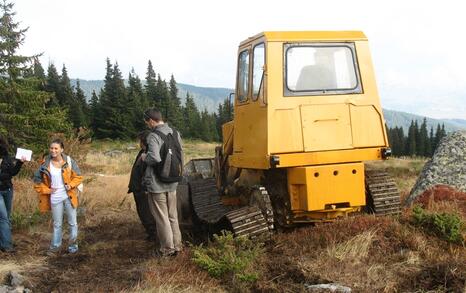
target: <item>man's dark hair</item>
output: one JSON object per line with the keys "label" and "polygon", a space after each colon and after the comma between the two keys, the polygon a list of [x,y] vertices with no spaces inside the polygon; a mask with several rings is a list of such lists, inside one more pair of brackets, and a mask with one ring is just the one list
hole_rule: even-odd
{"label": "man's dark hair", "polygon": [[4,138],[0,136],[0,156],[4,156],[8,155],[8,142]]}
{"label": "man's dark hair", "polygon": [[147,147],[148,145],[147,140],[147,136],[148,136],[150,132],[149,130],[145,130],[140,132],[139,132],[137,136],[138,140],[139,139],[143,145]]}
{"label": "man's dark hair", "polygon": [[60,145],[62,149],[64,149],[64,145],[63,141],[59,138],[56,138],[52,140],[50,144],[50,145],[53,144],[58,144]]}
{"label": "man's dark hair", "polygon": [[144,120],[147,121],[150,119],[155,120],[153,121],[159,122],[163,120],[162,114],[158,109],[154,108],[151,108],[144,111]]}

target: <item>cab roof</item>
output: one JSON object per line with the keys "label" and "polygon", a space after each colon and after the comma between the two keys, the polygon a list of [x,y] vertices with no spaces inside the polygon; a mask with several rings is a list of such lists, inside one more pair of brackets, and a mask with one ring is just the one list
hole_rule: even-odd
{"label": "cab roof", "polygon": [[267,42],[306,41],[367,41],[367,38],[362,31],[266,31],[255,35],[241,42],[240,45],[241,46],[259,38],[265,37]]}

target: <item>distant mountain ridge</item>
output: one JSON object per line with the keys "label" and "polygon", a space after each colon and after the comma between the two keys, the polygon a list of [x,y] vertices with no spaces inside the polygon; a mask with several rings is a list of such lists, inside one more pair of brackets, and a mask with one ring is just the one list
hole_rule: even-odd
{"label": "distant mountain ridge", "polygon": [[[192,85],[180,83],[177,83],[178,89],[178,96],[184,105],[188,91],[193,98],[200,111],[206,109],[210,112],[217,112],[218,104],[223,102],[234,90],[226,88],[222,88],[200,87]],[[419,126],[425,117],[413,114],[394,110],[383,109],[385,119],[388,126],[392,128],[396,126],[403,128],[406,135],[407,131],[412,120],[418,121]],[[447,132],[449,132],[461,129],[466,129],[466,120],[460,119],[435,119],[426,117],[427,124],[429,131],[432,126],[435,131],[438,124],[444,124]],[[104,84],[104,80],[80,80],[80,86],[89,101],[94,90],[98,95]],[[76,86],[76,79],[72,79],[71,82],[72,86]]]}

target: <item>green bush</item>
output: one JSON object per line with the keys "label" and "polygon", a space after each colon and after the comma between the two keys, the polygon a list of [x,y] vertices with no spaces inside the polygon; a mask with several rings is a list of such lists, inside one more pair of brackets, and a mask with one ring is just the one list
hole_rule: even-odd
{"label": "green bush", "polygon": [[203,269],[207,270],[210,275],[217,278],[226,277],[232,277],[234,282],[237,280],[241,282],[250,283],[256,281],[259,277],[259,273],[254,271],[254,261],[264,252],[263,243],[255,242],[245,237],[234,237],[231,232],[222,231],[222,235],[214,235],[214,240],[208,247],[198,246],[193,248],[193,261]]}
{"label": "green bush", "polygon": [[457,243],[461,243],[463,240],[462,232],[465,226],[460,217],[460,216],[454,213],[429,213],[419,206],[415,206],[413,209],[413,216],[415,224],[422,226],[426,230],[433,233],[446,240],[450,242]]}
{"label": "green bush", "polygon": [[41,214],[37,209],[34,213],[30,214],[24,214],[19,212],[15,212],[13,211],[11,215],[11,219],[12,227],[15,229],[22,229],[30,227],[40,223],[44,221],[44,219],[49,218]]}

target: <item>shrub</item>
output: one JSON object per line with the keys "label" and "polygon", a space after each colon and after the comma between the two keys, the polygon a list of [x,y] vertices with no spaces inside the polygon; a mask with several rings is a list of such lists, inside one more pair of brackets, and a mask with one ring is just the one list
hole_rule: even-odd
{"label": "shrub", "polygon": [[415,224],[422,226],[425,229],[430,232],[432,232],[444,239],[450,242],[459,243],[463,241],[462,231],[465,226],[461,219],[459,215],[455,213],[430,213],[426,212],[423,208],[419,206],[415,206],[413,209],[413,216]]}
{"label": "shrub", "polygon": [[263,244],[251,240],[245,237],[234,237],[231,232],[222,231],[222,235],[214,235],[214,240],[208,247],[198,246],[193,248],[193,261],[212,276],[218,278],[229,276],[233,278],[233,283],[237,280],[248,283],[256,281],[260,275],[254,271],[254,262],[264,251]]}
{"label": "shrub", "polygon": [[35,213],[30,214],[26,214],[19,212],[12,211],[11,218],[12,227],[15,229],[22,229],[30,227],[40,223],[44,221],[47,217],[46,217],[37,210],[33,212]]}

